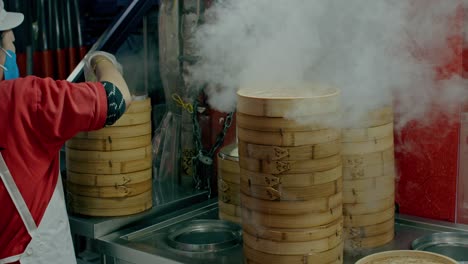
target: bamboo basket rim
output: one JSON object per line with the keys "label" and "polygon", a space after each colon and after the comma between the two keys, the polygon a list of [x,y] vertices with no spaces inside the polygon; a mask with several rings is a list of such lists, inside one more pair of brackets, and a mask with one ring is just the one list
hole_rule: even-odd
{"label": "bamboo basket rim", "polygon": [[439,254],[426,251],[410,250],[392,250],[388,251],[385,251],[373,254],[360,259],[355,264],[372,264],[377,260],[381,260],[390,258],[394,257],[398,258],[411,257],[415,257],[421,259],[425,258],[434,261],[438,261],[442,264],[457,264],[458,262],[448,257]]}

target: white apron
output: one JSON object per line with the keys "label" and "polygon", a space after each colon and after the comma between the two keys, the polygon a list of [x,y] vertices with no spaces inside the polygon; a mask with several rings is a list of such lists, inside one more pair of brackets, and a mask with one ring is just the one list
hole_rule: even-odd
{"label": "white apron", "polygon": [[21,264],[74,264],[76,262],[66,210],[61,178],[60,174],[53,194],[39,226],[36,226],[31,214],[8,169],[1,154],[0,155],[0,176],[24,223],[32,239],[23,253],[21,254],[2,259],[0,259],[0,264],[12,263],[19,260]]}

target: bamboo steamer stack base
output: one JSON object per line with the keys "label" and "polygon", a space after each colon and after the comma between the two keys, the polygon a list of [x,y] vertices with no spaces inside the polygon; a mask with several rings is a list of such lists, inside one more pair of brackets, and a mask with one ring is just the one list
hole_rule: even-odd
{"label": "bamboo steamer stack base", "polygon": [[342,129],[342,138],[343,180],[343,203],[345,250],[355,252],[361,250],[378,247],[388,243],[394,239],[394,223],[395,169],[393,139],[393,109],[389,107],[384,107],[371,112],[354,128]]}
{"label": "bamboo steamer stack base", "polygon": [[[282,264],[325,263],[343,263],[343,233],[342,201],[343,197],[341,148],[340,131],[318,121],[324,117],[336,118],[338,114],[338,91],[331,89],[319,89],[322,96],[303,95],[314,88],[308,87],[294,95],[293,91],[287,89],[282,91],[258,91],[242,90],[238,91],[237,122],[240,175],[239,183],[242,218],[245,263],[278,263]],[[293,115],[302,115],[304,119],[317,121],[301,123],[289,118]]]}
{"label": "bamboo steamer stack base", "polygon": [[221,149],[218,155],[218,194],[219,216],[220,219],[229,221],[240,224],[241,220],[240,185],[240,171],[238,159],[238,151],[237,144],[231,144]]}
{"label": "bamboo steamer stack base", "polygon": [[67,198],[70,211],[80,214],[92,216],[122,216],[142,212],[152,207],[152,155],[151,132],[151,106],[150,99],[134,101],[126,112],[114,125],[95,131],[80,133],[66,143],[67,189]]}

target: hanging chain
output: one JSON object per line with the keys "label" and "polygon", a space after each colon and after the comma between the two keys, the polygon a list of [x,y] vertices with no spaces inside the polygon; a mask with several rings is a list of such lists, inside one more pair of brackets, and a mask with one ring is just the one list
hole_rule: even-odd
{"label": "hanging chain", "polygon": [[194,109],[192,117],[193,123],[194,139],[196,151],[197,155],[192,158],[193,170],[193,177],[196,189],[208,189],[208,196],[211,197],[211,181],[212,175],[214,171],[213,164],[214,160],[214,156],[219,147],[223,144],[226,134],[228,130],[232,123],[233,112],[228,113],[225,118],[223,128],[217,136],[216,140],[212,147],[208,150],[204,149],[201,138],[202,135],[198,120],[198,104],[195,99],[194,105]]}

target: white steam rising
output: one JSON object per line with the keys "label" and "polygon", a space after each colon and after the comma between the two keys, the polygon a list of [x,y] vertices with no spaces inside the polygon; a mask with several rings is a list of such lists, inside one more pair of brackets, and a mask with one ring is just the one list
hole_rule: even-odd
{"label": "white steam rising", "polygon": [[[236,92],[239,87],[255,89],[259,83],[263,87],[267,84],[273,87],[290,87],[307,83],[319,83],[334,86],[341,90],[343,110],[356,115],[345,120],[351,122],[365,111],[397,101],[399,106],[397,110],[401,124],[416,118],[421,118],[435,104],[454,106],[466,98],[463,80],[456,78],[442,82],[435,82],[437,77],[435,67],[453,60],[454,50],[448,47],[447,39],[459,33],[460,28],[455,27],[453,18],[459,6],[460,0],[351,0],[223,0],[207,10],[205,23],[195,33],[194,42],[201,61],[189,69],[190,75],[189,81],[193,83],[209,83],[208,93],[210,106],[225,112],[234,110],[236,102]],[[304,116],[304,112],[297,115]]]}

